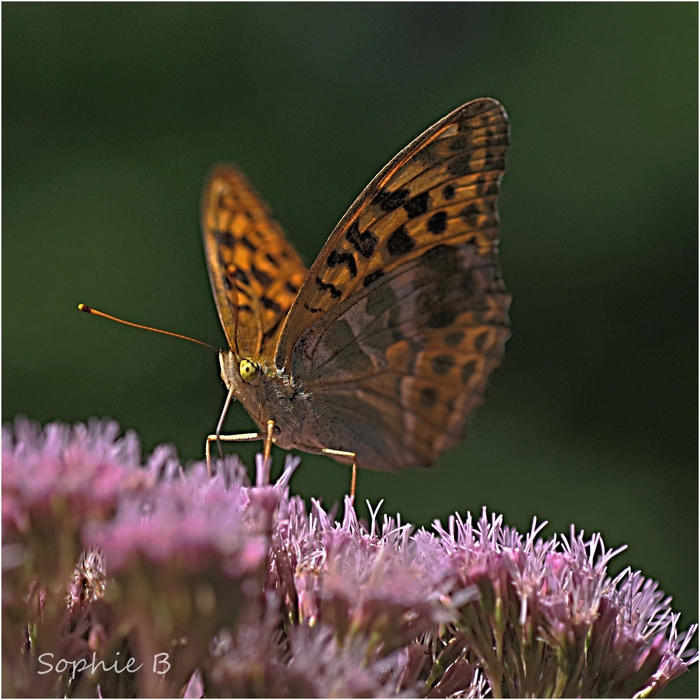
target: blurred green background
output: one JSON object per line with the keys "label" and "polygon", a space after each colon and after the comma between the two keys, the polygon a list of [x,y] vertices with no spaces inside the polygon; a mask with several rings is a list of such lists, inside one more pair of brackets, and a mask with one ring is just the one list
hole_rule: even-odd
{"label": "blurred green background", "polygon": [[[512,144],[501,199],[501,262],[512,297],[513,335],[486,404],[478,411],[466,442],[444,456],[432,472],[391,474],[360,473],[359,502],[385,500],[383,510],[418,524],[488,506],[518,528],[528,528],[533,516],[550,521],[548,532],[568,532],[568,525],[602,533],[608,546],[630,545],[611,565],[614,572],[629,564],[658,580],[682,613],[681,629],[697,619],[698,529],[697,436],[697,63],[697,4],[28,4],[3,6],[3,279],[3,421],[22,413],[42,422],[108,416],[140,434],[146,454],[161,442],[173,442],[183,461],[202,459],[204,436],[214,429],[225,395],[214,356],[202,348],[79,314],[78,301],[134,321],[188,334],[220,346],[224,344],[206,274],[198,226],[198,202],[205,175],[215,162],[232,161],[245,169],[309,264],[356,195],[400,148],[450,110],[475,97],[492,96],[504,102],[512,122]],[[292,490],[330,505],[348,489],[350,470],[326,458],[305,455]],[[670,687],[670,695],[697,695],[696,669]],[[228,430],[249,431],[251,420],[237,406],[227,421]],[[255,445],[240,450],[251,461]]]}

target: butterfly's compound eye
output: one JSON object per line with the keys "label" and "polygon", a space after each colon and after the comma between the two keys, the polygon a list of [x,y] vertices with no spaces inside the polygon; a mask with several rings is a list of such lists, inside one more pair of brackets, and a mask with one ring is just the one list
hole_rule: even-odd
{"label": "butterfly's compound eye", "polygon": [[252,381],[257,375],[259,370],[259,366],[255,363],[248,359],[243,358],[240,362],[239,367],[239,372],[241,377],[243,381],[248,382]]}

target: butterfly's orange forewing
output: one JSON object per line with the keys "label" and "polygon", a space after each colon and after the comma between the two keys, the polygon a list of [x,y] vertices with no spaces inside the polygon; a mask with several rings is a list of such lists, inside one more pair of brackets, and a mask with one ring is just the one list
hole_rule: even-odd
{"label": "butterfly's orange forewing", "polygon": [[230,346],[243,357],[268,358],[271,363],[283,322],[307,274],[307,270],[293,247],[287,242],[282,229],[272,216],[268,207],[251,187],[243,174],[230,165],[221,165],[214,169],[209,178],[202,200],[202,227],[205,251],[210,279],[222,325]]}

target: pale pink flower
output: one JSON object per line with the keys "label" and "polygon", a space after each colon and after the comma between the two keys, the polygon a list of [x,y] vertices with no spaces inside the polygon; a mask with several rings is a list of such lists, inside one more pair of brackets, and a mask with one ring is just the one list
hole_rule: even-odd
{"label": "pale pink flower", "polygon": [[[587,538],[572,527],[567,536],[540,537],[541,524],[522,534],[504,525],[502,515],[454,516],[418,531],[371,508],[371,523],[362,523],[348,498],[343,504],[343,518],[289,494],[289,482],[299,460],[289,458],[276,485],[268,485],[269,465],[257,459],[255,486],[250,485],[243,463],[233,456],[216,463],[212,478],[200,463],[184,471],[171,448],[159,447],[142,467],[136,436],[119,437],[116,424],[95,422],[72,429],[54,423],[43,429],[22,419],[3,431],[3,688],[5,695],[106,696],[371,696],[476,697],[493,696],[616,697],[656,695],[698,658],[688,647],[697,625],[678,633],[678,615],[656,583],[629,569],[611,579],[606,570],[616,552],[606,549],[599,534]],[[39,653],[49,653],[70,665],[61,671],[40,675]],[[147,662],[158,654],[167,654],[171,670],[160,676]],[[145,664],[136,672],[117,673],[112,665],[132,657]],[[93,674],[84,664],[95,658],[113,669]]]}

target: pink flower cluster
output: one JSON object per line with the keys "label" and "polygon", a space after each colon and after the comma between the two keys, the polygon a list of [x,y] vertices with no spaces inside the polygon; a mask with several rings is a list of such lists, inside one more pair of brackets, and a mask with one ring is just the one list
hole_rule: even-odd
{"label": "pink flower cluster", "polygon": [[687,647],[698,626],[678,633],[678,617],[656,583],[629,569],[612,579],[606,574],[609,561],[618,552],[606,550],[599,535],[585,539],[582,532],[543,540],[536,522],[525,536],[504,525],[501,516],[451,517],[428,533],[374,511],[371,524],[360,522],[348,498],[340,521],[313,499],[309,509],[301,498],[289,495],[289,481],[299,461],[288,457],[283,474],[274,486],[266,485],[269,467],[258,458],[256,487],[249,484],[244,466],[233,456],[221,462],[210,479],[201,463],[183,471],[170,448],[159,448],[142,467],[136,436],[119,437],[114,423],[40,428],[24,419],[3,430],[3,694],[30,696],[156,696],[363,697],[374,696],[471,697],[538,696],[619,697],[656,695],[698,658]]}

